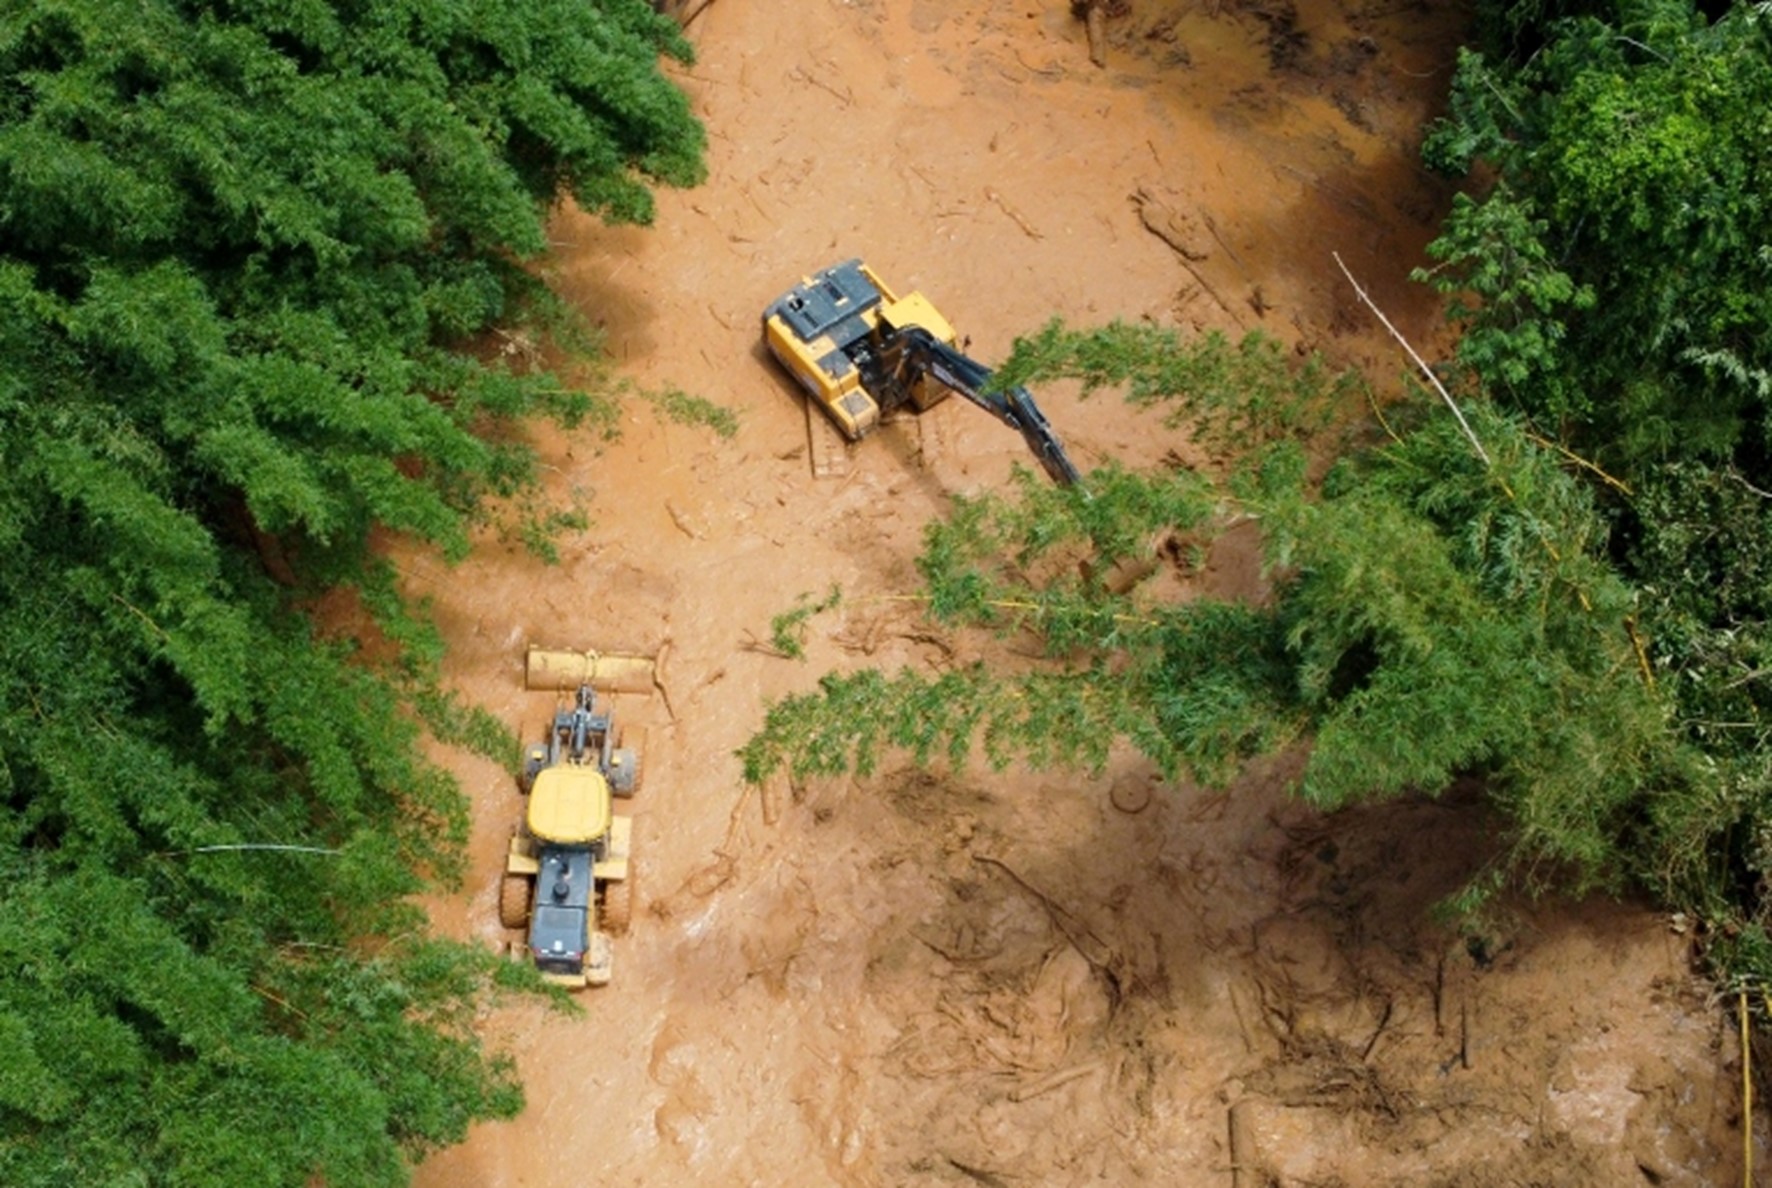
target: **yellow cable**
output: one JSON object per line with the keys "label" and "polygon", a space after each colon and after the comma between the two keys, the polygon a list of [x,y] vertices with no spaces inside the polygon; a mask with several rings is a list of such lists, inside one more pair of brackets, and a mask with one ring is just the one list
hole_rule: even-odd
{"label": "yellow cable", "polygon": [[[1646,687],[1654,690],[1655,680],[1652,668],[1647,657],[1645,648],[1637,630],[1634,616],[1626,616],[1625,625],[1636,654]],[[1772,1002],[1769,1002],[1769,1009],[1772,1009]]]}
{"label": "yellow cable", "polygon": [[1596,464],[1576,454],[1560,443],[1532,433],[1526,433],[1529,439],[1541,445],[1553,448],[1578,465],[1592,472],[1609,485],[1626,495],[1632,494],[1629,485],[1609,474]]}
{"label": "yellow cable", "polygon": [[1751,1072],[1751,1047],[1749,1029],[1748,1000],[1747,992],[1744,988],[1739,994],[1739,1022],[1741,1037],[1743,1080],[1744,1181],[1744,1188],[1753,1188],[1752,1163],[1753,1149],[1752,1095]]}

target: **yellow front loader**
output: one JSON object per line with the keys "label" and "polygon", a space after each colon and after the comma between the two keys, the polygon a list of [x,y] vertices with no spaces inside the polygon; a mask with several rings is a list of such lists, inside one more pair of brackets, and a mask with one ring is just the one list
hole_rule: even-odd
{"label": "yellow front loader", "polygon": [[528,801],[523,821],[511,836],[498,906],[503,927],[524,932],[523,948],[546,980],[573,988],[608,983],[614,966],[611,939],[627,933],[633,905],[633,817],[616,811],[616,802],[638,793],[642,783],[641,751],[628,745],[611,712],[596,696],[599,691],[650,692],[654,686],[652,660],[638,656],[531,648],[526,661],[526,684],[531,688],[574,689],[572,702],[556,709],[546,740],[527,746],[519,784]]}

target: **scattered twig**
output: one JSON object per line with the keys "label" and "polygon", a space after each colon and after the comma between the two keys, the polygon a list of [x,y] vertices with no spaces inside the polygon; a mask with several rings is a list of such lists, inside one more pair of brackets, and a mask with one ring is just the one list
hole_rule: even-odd
{"label": "scattered twig", "polygon": [[1253,1135],[1249,1116],[1251,1101],[1244,1099],[1233,1104],[1228,1111],[1228,1134],[1232,1184],[1233,1188],[1252,1188],[1269,1182],[1262,1170],[1257,1152],[1258,1144]]}
{"label": "scattered twig", "polygon": [[1491,459],[1453,399],[1427,364],[1372,300],[1344,263],[1338,252],[1331,252],[1332,256],[1360,299],[1375,315],[1406,352],[1451,410],[1473,448],[1486,467],[1492,465]]}
{"label": "scattered twig", "polygon": [[1137,208],[1142,225],[1187,261],[1202,261],[1208,254],[1190,242],[1187,234],[1188,222],[1185,213],[1164,195],[1142,184],[1132,194],[1132,200]]}
{"label": "scattered twig", "polygon": [[1242,329],[1244,324],[1241,318],[1221,294],[1217,290],[1186,257],[1180,257],[1182,263],[1203,291],[1207,293],[1221,309],[1228,316]]}
{"label": "scattered twig", "polygon": [[1752,1188],[1754,1183],[1752,1171],[1754,1140],[1754,1128],[1752,1121],[1751,1036],[1749,1025],[1748,998],[1746,990],[1739,992],[1739,1024],[1742,1059],[1742,1105],[1741,1109],[1744,1153],[1744,1188]]}
{"label": "scattered twig", "polygon": [[666,660],[673,642],[668,638],[661,644],[653,665],[653,687],[660,695],[670,719],[675,722],[677,718],[669,691],[665,683],[664,672]]}
{"label": "scattered twig", "polygon": [[918,932],[913,931],[912,935],[929,949],[950,962],[959,965],[986,960],[999,956],[1002,951],[1001,947],[983,947],[971,952],[964,951],[934,941]]}
{"label": "scattered twig", "polygon": [[1372,390],[1368,387],[1367,392],[1368,402],[1380,425],[1394,442],[1401,443],[1402,439],[1388,421]]}
{"label": "scattered twig", "polygon": [[762,817],[765,825],[773,826],[779,821],[781,813],[781,797],[778,779],[773,778],[764,781],[760,789]]}
{"label": "scattered twig", "polygon": [[761,639],[749,627],[743,630],[744,637],[739,646],[741,650],[779,659],[793,659],[791,655],[772,642]]}
{"label": "scattered twig", "polygon": [[1047,1093],[1101,1069],[1101,1061],[1091,1061],[1059,1070],[1012,1088],[1008,1095],[1011,1101],[1019,1103]]}
{"label": "scattered twig", "polygon": [[954,1168],[969,1178],[989,1188],[1009,1188],[1007,1181],[987,1170],[966,1164],[950,1156],[946,1156],[946,1161]]}
{"label": "scattered twig", "polygon": [[715,0],[663,0],[654,4],[656,10],[675,19],[684,30],[707,9]]}
{"label": "scattered twig", "polygon": [[1772,499],[1772,493],[1757,487],[1741,475],[1732,467],[1727,467],[1724,471],[1725,476],[1735,481],[1752,493],[1763,498]]}
{"label": "scattered twig", "polygon": [[[1634,615],[1625,619],[1626,629],[1633,646],[1643,679],[1647,688],[1652,689],[1656,686],[1652,667],[1646,654],[1646,650],[1637,630]],[[1729,689],[1735,686],[1724,686]]]}
{"label": "scattered twig", "polygon": [[1468,1071],[1471,1067],[1469,1051],[1469,1036],[1468,1001],[1461,1001],[1460,1008],[1460,1048],[1458,1056],[1459,1062],[1462,1068]]}
{"label": "scattered twig", "polygon": [[1004,861],[988,855],[974,854],[973,861],[996,866],[1043,905],[1059,931],[1088,963],[1112,983],[1117,991],[1119,976],[1112,966],[1116,953],[1111,946],[1094,934],[1077,915],[1034,886]]}
{"label": "scattered twig", "polygon": [[[1590,471],[1609,485],[1626,495],[1633,494],[1629,485],[1606,472],[1596,464],[1576,454],[1560,443],[1536,434],[1527,433],[1528,439],[1543,446],[1554,449],[1579,466]],[[1771,499],[1767,492],[1756,492]]]}
{"label": "scattered twig", "polygon": [[1383,1011],[1374,1032],[1362,1050],[1361,1057],[1362,1062],[1368,1061],[1375,1046],[1389,1024],[1393,1012],[1394,1000],[1387,1000]]}
{"label": "scattered twig", "polygon": [[1105,68],[1107,64],[1106,27],[1106,6],[1097,0],[1087,4],[1085,15],[1085,23],[1091,61],[1097,68]]}
{"label": "scattered twig", "polygon": [[272,991],[255,983],[249,983],[250,988],[256,993],[287,1011],[305,1020],[310,1018],[308,1013],[295,1006],[286,999]]}
{"label": "scattered twig", "polygon": [[1248,268],[1221,232],[1209,211],[1202,207],[1199,213],[1208,230],[1215,240],[1242,272],[1245,280],[1253,284],[1254,279]]}
{"label": "scattered twig", "polygon": [[1234,986],[1228,989],[1228,994],[1244,1045],[1246,1053],[1253,1054],[1256,1047],[1248,1024],[1243,1012],[1239,994]]}
{"label": "scattered twig", "polygon": [[842,102],[845,107],[853,106],[853,96],[838,90],[820,78],[809,73],[801,67],[796,65],[790,73],[790,77],[798,81],[806,82],[825,91]]}
{"label": "scattered twig", "polygon": [[145,612],[120,596],[113,593],[110,599],[134,614],[164,641],[169,641],[171,636],[162,628]]}
{"label": "scattered twig", "polygon": [[665,507],[674,525],[683,533],[692,540],[701,540],[702,536],[671,501],[665,500]]}
{"label": "scattered twig", "polygon": [[1023,215],[1008,203],[998,191],[992,187],[987,186],[984,190],[985,198],[997,206],[1031,238],[1037,240],[1043,239],[1042,233],[1035,229]]}
{"label": "scattered twig", "polygon": [[1648,53],[1665,63],[1669,62],[1667,56],[1647,44],[1625,35],[1615,35],[1615,40],[1623,42]]}
{"label": "scattered twig", "polygon": [[1441,952],[1437,963],[1435,983],[1432,997],[1435,1032],[1436,1037],[1444,1035],[1444,1023],[1442,1013],[1444,1000],[1446,960],[1444,952]]}

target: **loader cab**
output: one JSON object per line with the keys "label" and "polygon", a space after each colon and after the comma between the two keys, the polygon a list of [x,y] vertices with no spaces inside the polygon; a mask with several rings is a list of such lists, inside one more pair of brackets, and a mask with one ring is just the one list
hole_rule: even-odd
{"label": "loader cab", "polygon": [[580,985],[585,975],[585,961],[591,943],[593,899],[592,854],[588,848],[547,846],[541,851],[528,944],[537,969],[546,977]]}
{"label": "loader cab", "polygon": [[569,988],[607,984],[614,964],[611,937],[626,933],[633,903],[631,857],[634,818],[614,812],[614,797],[629,798],[640,788],[640,751],[626,746],[609,710],[597,706],[589,684],[580,687],[574,708],[556,713],[547,739],[526,747],[518,783],[526,799],[523,823],[512,831],[499,891],[499,919],[505,929],[522,930],[524,941],[512,943],[513,951],[523,950],[545,980]]}

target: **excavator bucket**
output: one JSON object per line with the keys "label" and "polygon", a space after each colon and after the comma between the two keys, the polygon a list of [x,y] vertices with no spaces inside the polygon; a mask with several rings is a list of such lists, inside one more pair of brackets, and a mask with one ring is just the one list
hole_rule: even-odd
{"label": "excavator bucket", "polygon": [[600,692],[650,694],[655,687],[655,666],[653,658],[641,655],[531,647],[527,651],[525,680],[526,688],[533,690],[570,690],[587,683]]}

